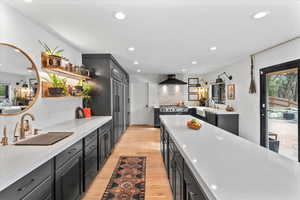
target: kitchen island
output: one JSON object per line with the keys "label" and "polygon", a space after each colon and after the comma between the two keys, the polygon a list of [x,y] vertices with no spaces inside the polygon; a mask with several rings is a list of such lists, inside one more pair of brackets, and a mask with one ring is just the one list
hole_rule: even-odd
{"label": "kitchen island", "polygon": [[[203,121],[201,121],[202,128],[196,131],[186,128],[186,121],[197,118],[187,115],[180,116],[160,116],[163,126],[162,130],[169,136],[168,144],[174,143],[183,158],[185,164],[184,167],[189,169],[196,180],[201,190],[204,194],[200,197],[194,199],[233,200],[300,200],[300,167],[298,163],[266,149],[260,146]],[[174,166],[170,161],[165,163],[168,172],[172,171],[167,168]],[[175,178],[169,173],[171,188]],[[177,186],[171,189],[178,194],[177,188],[181,186]],[[164,153],[164,157],[169,156],[173,153]],[[183,176],[185,180],[185,169],[183,169]],[[164,149],[166,145],[162,145]]]}

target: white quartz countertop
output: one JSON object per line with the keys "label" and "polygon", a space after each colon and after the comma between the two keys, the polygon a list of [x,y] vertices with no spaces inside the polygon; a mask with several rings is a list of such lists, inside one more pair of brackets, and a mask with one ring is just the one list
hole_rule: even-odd
{"label": "white quartz countertop", "polygon": [[300,166],[298,163],[266,149],[245,139],[234,135],[224,130],[201,121],[203,127],[197,131],[186,128],[186,122],[195,118],[187,115],[175,116],[165,116],[160,116],[160,117],[167,130],[175,142],[198,181],[208,195],[210,199],[219,200],[300,200]]}
{"label": "white quartz countertop", "polygon": [[236,112],[229,112],[225,110],[221,109],[213,108],[209,107],[197,106],[187,106],[190,108],[196,108],[198,110],[203,111],[201,112],[207,111],[220,115],[236,114],[239,114]]}
{"label": "white quartz countertop", "polygon": [[72,120],[62,123],[54,125],[48,128],[43,129],[42,132],[45,133],[50,131],[71,132],[75,133],[53,145],[47,146],[18,146],[12,145],[4,146],[0,146],[0,191],[1,191],[13,183],[29,173],[60,153],[86,136],[90,133],[106,123],[113,118],[110,116],[97,116],[87,119],[76,119]]}

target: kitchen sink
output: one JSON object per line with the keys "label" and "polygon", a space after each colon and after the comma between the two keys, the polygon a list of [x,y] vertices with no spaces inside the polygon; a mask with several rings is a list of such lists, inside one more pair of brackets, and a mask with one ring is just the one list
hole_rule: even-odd
{"label": "kitchen sink", "polygon": [[15,145],[38,146],[45,146],[52,145],[68,137],[74,133],[72,132],[47,132],[49,133],[39,135],[26,140],[15,143]]}

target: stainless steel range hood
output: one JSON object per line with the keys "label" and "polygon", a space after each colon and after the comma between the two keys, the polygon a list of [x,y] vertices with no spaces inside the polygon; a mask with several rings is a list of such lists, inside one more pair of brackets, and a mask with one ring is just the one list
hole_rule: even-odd
{"label": "stainless steel range hood", "polygon": [[183,85],[187,84],[187,83],[181,80],[177,79],[176,80],[176,75],[174,74],[170,74],[167,79],[159,83],[161,85]]}

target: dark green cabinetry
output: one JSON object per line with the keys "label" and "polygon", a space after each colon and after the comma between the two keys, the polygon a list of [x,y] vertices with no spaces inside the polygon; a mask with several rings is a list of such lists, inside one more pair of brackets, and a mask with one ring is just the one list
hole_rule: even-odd
{"label": "dark green cabinetry", "polygon": [[160,148],[161,146],[161,152],[168,176],[170,185],[173,195],[173,200],[209,200],[201,187],[196,180],[188,165],[186,163],[175,143],[163,124],[161,124],[161,143]]}

